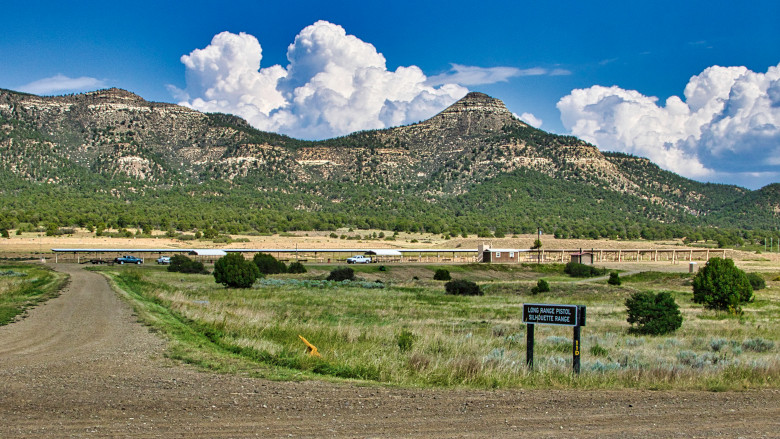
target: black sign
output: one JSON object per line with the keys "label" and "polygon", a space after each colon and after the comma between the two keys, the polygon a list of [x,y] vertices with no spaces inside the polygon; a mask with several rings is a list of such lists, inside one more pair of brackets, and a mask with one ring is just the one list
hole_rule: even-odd
{"label": "black sign", "polygon": [[548,324],[553,325],[576,326],[585,323],[578,320],[578,305],[534,304],[523,304],[523,322],[527,324]]}

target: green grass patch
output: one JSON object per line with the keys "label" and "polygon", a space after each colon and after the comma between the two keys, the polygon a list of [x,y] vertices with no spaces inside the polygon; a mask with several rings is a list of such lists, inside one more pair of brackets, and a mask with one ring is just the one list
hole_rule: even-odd
{"label": "green grass patch", "polygon": [[0,325],[5,325],[14,321],[19,315],[23,315],[26,310],[38,304],[57,296],[67,280],[67,276],[56,272],[44,266],[28,264],[1,264],[0,269]]}
{"label": "green grass patch", "polygon": [[[141,319],[171,339],[171,357],[221,372],[238,372],[275,379],[297,379],[356,380],[393,385],[422,387],[543,388],[743,389],[778,386],[780,330],[775,323],[780,315],[780,295],[772,286],[763,291],[761,308],[746,306],[743,318],[714,319],[714,313],[692,303],[690,289],[681,277],[645,275],[626,286],[551,281],[551,291],[531,296],[532,280],[493,280],[484,274],[505,272],[468,265],[423,267],[431,275],[426,280],[408,281],[409,273],[419,273],[421,267],[394,266],[390,271],[379,273],[374,266],[363,266],[365,279],[382,274],[385,288],[363,288],[360,282],[329,285],[314,281],[326,271],[294,277],[279,275],[247,289],[227,289],[215,283],[212,276],[173,274],[150,267],[134,268],[100,267],[133,302]],[[535,371],[525,368],[525,325],[520,321],[523,302],[587,305],[589,322],[582,330],[582,373],[579,377],[571,375],[571,328],[536,325]],[[671,335],[656,337],[628,335],[624,301],[635,291],[657,291],[658,280],[675,298],[684,316],[683,326]],[[486,292],[484,296],[453,296],[444,294],[442,285],[431,279],[436,268],[447,268],[459,278],[478,280]],[[318,347],[321,357],[309,357],[299,335]],[[713,333],[725,340],[713,351]],[[526,268],[517,267],[510,274],[532,273]]]}
{"label": "green grass patch", "polygon": [[657,272],[648,271],[620,277],[622,281],[628,283],[642,283],[646,284],[673,283],[682,283],[682,281],[690,280],[694,277],[692,273],[666,272]]}

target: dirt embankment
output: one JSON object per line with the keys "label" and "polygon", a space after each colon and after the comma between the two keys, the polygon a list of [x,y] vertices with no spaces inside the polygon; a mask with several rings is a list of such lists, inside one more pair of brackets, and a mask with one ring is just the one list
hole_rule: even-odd
{"label": "dirt embankment", "polygon": [[116,297],[102,277],[73,265],[56,266],[71,275],[73,280],[61,296],[33,310],[25,320],[0,328],[0,437],[327,437],[589,437],[612,438],[637,437],[777,437],[780,417],[780,394],[777,390],[731,393],[636,391],[517,390],[513,391],[415,390],[314,382],[289,383],[205,373],[165,359],[165,342],[137,322],[128,306]]}

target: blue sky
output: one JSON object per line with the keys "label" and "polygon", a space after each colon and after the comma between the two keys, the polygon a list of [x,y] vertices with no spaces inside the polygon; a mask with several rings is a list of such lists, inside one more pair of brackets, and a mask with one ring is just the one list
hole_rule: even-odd
{"label": "blue sky", "polygon": [[5,22],[0,40],[0,87],[49,95],[112,87],[127,88],[148,100],[181,103],[202,110],[238,113],[259,128],[305,138],[324,138],[356,130],[404,124],[433,115],[468,91],[481,91],[503,100],[514,114],[546,131],[576,135],[604,149],[647,157],[665,168],[694,179],[735,184],[755,188],[780,180],[780,3],[774,1],[729,1],[479,2],[453,1],[421,2],[237,2],[13,2],[4,6]]}

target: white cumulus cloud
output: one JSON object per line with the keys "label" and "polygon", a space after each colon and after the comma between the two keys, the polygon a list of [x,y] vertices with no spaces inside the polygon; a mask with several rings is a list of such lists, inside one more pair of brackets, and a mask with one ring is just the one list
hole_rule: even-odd
{"label": "white cumulus cloud", "polygon": [[54,76],[34,81],[18,88],[18,91],[40,95],[48,95],[66,92],[77,92],[94,90],[105,87],[105,82],[96,78],[86,77],[71,78],[61,74],[58,74]]}
{"label": "white cumulus cloud", "polygon": [[429,85],[456,84],[467,86],[474,85],[492,84],[500,82],[507,82],[510,78],[528,76],[540,76],[544,75],[555,76],[569,75],[571,72],[567,70],[558,68],[551,70],[540,67],[534,67],[526,69],[521,69],[513,67],[487,67],[471,66],[456,64],[452,64],[450,71],[430,77],[427,82]]}
{"label": "white cumulus cloud", "polygon": [[780,181],[780,169],[777,158],[780,151],[780,65],[770,67],[766,73],[756,73],[744,67],[728,67],[712,66],[690,79],[684,90],[684,97],[671,96],[660,106],[657,98],[645,96],[637,91],[613,87],[594,86],[586,89],[575,89],[557,103],[564,127],[573,134],[595,144],[605,150],[619,151],[649,158],[662,167],[688,177],[722,182],[729,181],[754,187]]}
{"label": "white cumulus cloud", "polygon": [[525,112],[519,115],[513,113],[514,117],[522,121],[535,128],[540,128],[543,122],[542,120],[531,113]]}
{"label": "white cumulus cloud", "polygon": [[186,91],[169,87],[182,104],[201,111],[230,113],[242,116],[259,129],[284,133],[298,138],[315,139],[343,135],[357,130],[381,128],[415,122],[432,116],[465,95],[468,90],[456,84],[429,85],[422,71],[417,66],[399,67],[394,71],[387,70],[385,58],[374,46],[346,33],[342,27],[325,21],[319,21],[302,30],[287,50],[288,66],[261,67],[262,49],[257,39],[250,34],[223,32],[215,36],[207,47],[194,50],[180,59],[186,68]]}

